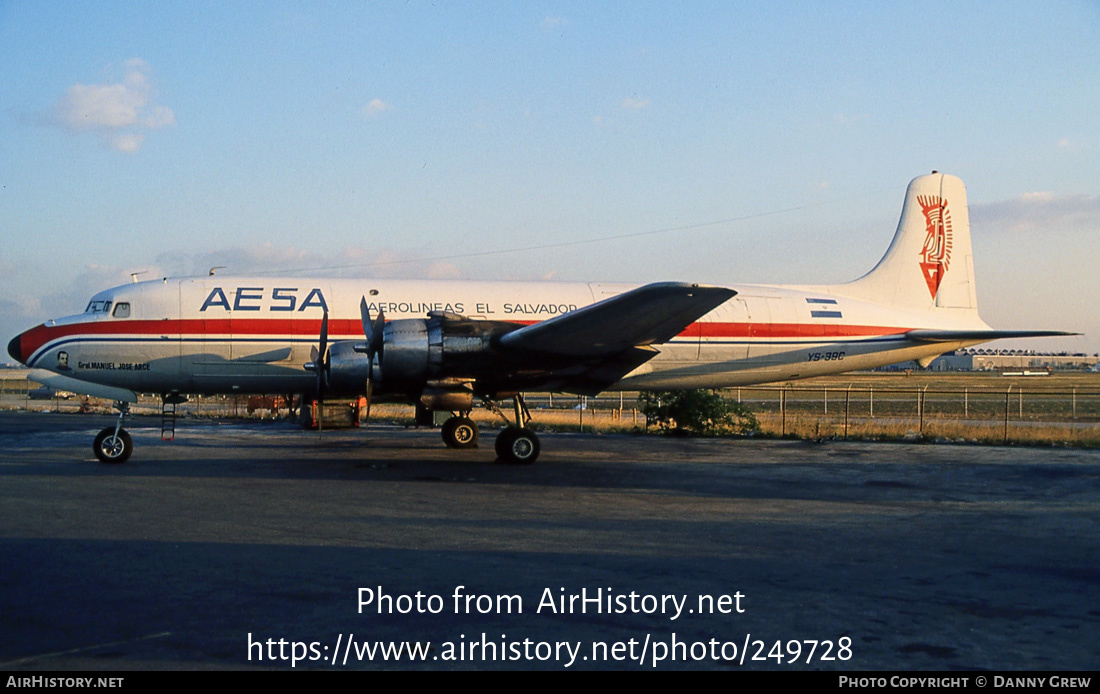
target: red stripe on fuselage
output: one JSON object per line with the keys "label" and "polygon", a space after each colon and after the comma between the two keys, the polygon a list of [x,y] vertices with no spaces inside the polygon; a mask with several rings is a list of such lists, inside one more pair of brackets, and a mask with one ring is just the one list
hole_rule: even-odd
{"label": "red stripe on fuselage", "polygon": [[903,334],[912,328],[834,324],[762,323],[722,323],[700,322],[688,327],[681,335],[687,337],[716,338],[805,338],[865,337]]}
{"label": "red stripe on fuselage", "polygon": [[[214,319],[96,321],[55,326],[39,325],[19,335],[22,354],[28,358],[50,341],[74,335],[100,336],[149,335],[190,338],[216,335],[315,338],[320,335],[321,319],[218,318]],[[736,323],[696,322],[680,333],[679,337],[701,339],[808,338],[864,337],[903,334],[911,328],[833,324],[761,323]],[[330,319],[328,327],[330,339],[354,339],[362,336],[362,326],[359,320]],[[530,325],[537,321],[513,321],[519,325]]]}

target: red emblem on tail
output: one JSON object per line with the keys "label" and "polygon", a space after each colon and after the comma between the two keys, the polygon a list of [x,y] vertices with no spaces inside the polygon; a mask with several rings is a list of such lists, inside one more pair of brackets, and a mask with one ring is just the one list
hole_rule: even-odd
{"label": "red emblem on tail", "polygon": [[931,295],[934,300],[950,261],[952,239],[951,220],[947,202],[938,196],[918,196],[917,200],[921,207],[926,220],[927,236],[920,254],[922,258],[920,265]]}

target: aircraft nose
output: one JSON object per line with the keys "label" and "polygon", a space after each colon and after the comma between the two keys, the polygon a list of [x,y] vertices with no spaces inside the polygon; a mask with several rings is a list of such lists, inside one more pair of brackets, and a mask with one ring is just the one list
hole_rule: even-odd
{"label": "aircraft nose", "polygon": [[13,338],[8,345],[8,352],[14,359],[20,363],[24,363],[24,357],[22,353],[22,347],[21,343],[22,333]]}

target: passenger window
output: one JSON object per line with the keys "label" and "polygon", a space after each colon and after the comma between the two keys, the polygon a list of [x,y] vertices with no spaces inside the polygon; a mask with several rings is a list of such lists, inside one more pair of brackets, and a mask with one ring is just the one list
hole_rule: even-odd
{"label": "passenger window", "polygon": [[121,302],[116,304],[112,315],[116,318],[130,318],[130,304],[126,302]]}

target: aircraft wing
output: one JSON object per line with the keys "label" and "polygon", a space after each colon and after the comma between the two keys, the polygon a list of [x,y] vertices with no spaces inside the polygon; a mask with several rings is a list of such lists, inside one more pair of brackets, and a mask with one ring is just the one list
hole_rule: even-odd
{"label": "aircraft wing", "polygon": [[1079,335],[1078,333],[1055,331],[1007,330],[995,330],[991,329],[979,330],[916,329],[905,333],[906,337],[924,342],[948,342],[964,340],[974,340],[987,341],[1006,338],[1023,338]]}
{"label": "aircraft wing", "polygon": [[590,358],[607,358],[637,347],[643,347],[670,340],[699,318],[736,295],[736,291],[726,288],[683,283],[652,283],[539,323],[510,332],[500,337],[499,347],[511,351],[536,353],[565,357]]}

